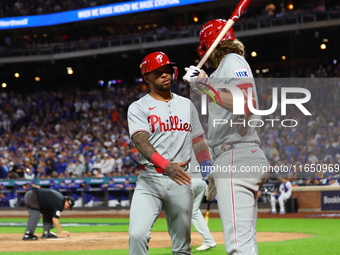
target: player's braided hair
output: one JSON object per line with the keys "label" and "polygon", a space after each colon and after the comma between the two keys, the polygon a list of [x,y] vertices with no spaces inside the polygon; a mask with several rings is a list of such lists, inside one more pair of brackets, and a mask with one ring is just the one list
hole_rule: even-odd
{"label": "player's braided hair", "polygon": [[237,39],[236,39],[232,41],[230,40],[225,40],[220,42],[216,48],[211,54],[209,58],[211,66],[214,68],[217,68],[219,64],[225,56],[226,55],[230,53],[235,53],[240,55],[245,58],[245,48],[242,42]]}

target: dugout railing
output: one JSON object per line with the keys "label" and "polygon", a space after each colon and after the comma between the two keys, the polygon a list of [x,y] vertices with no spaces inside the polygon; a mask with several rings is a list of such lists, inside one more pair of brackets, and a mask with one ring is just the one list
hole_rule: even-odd
{"label": "dugout railing", "polygon": [[[123,195],[122,193],[126,191],[127,195],[130,202],[134,191],[134,187],[126,188],[118,188],[110,187],[106,188],[98,187],[92,187],[90,188],[77,188],[73,189],[67,188],[55,188],[65,196],[72,196],[75,194],[81,198],[81,202],[80,206],[76,206],[73,208],[82,210],[87,209],[103,209],[101,210],[110,209],[129,209],[129,206],[120,206],[120,205],[113,207],[109,207],[109,196],[110,192],[116,192],[116,199],[120,202]],[[10,207],[9,202],[8,205],[0,198],[0,209],[26,209],[24,201],[24,194],[29,190],[24,190],[6,189],[4,190],[0,189],[0,194],[7,196],[6,200],[17,198],[15,207]],[[94,201],[93,206],[86,206],[87,199],[86,198],[87,194],[88,195],[95,197]],[[42,188],[48,188],[47,186],[45,187],[42,186]]]}

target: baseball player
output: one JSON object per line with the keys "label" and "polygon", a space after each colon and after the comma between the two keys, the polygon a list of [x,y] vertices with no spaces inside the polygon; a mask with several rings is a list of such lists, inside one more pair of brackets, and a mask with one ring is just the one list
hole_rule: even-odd
{"label": "baseball player", "polygon": [[140,66],[143,77],[150,87],[150,93],[144,96],[130,105],[128,111],[128,123],[130,136],[141,155],[138,159],[140,166],[140,171],[130,207],[129,250],[129,255],[143,255],[148,254],[148,243],[150,239],[151,228],[162,210],[164,210],[168,226],[168,230],[172,243],[172,253],[176,255],[191,254],[191,223],[193,204],[193,194],[191,188],[191,179],[187,171],[192,147],[198,161],[202,166],[211,164],[211,159],[208,147],[203,137],[204,132],[198,118],[197,110],[189,99],[177,95],[171,92],[172,85],[177,79],[177,69],[174,63],[170,62],[168,56],[162,52],[153,52],[145,57]]}
{"label": "baseball player", "polygon": [[24,199],[27,208],[29,213],[29,216],[25,233],[22,240],[37,240],[38,238],[34,233],[40,218],[40,214],[44,215],[43,216],[43,233],[42,238],[58,238],[54,233],[49,230],[53,228],[53,224],[63,236],[69,237],[70,233],[62,229],[59,219],[61,215],[61,212],[65,209],[69,209],[71,210],[75,203],[73,197],[69,196],[64,197],[61,193],[57,191],[52,189],[40,188],[34,188],[26,192]]}
{"label": "baseball player", "polygon": [[203,238],[203,244],[199,247],[195,250],[202,251],[207,250],[215,247],[216,243],[207,225],[200,209],[200,207],[206,188],[207,184],[202,178],[201,174],[199,170],[199,165],[193,154],[191,158],[190,167],[191,180],[191,184],[194,195],[193,209],[192,218],[192,222],[197,231],[200,233]]}
{"label": "baseball player", "polygon": [[[258,102],[256,88],[251,70],[244,57],[245,52],[244,46],[236,37],[232,28],[225,34],[204,65],[215,69],[210,77],[202,70],[194,66],[186,67],[187,72],[183,78],[186,83],[190,85],[193,90],[199,94],[206,93],[211,97],[208,103],[208,130],[207,135],[208,145],[213,150],[214,158],[213,172],[208,177],[209,183],[207,191],[207,199],[212,200],[215,196],[215,189],[218,195],[218,207],[223,226],[226,252],[230,255],[243,255],[258,254],[255,231],[257,216],[257,207],[256,196],[266,176],[265,172],[260,168],[267,165],[267,159],[259,146],[260,142],[257,130],[259,116],[255,116],[249,109],[248,102],[257,110]],[[201,28],[199,35],[200,42],[197,51],[200,58],[204,56],[226,23],[226,20],[216,19],[208,22]],[[244,115],[233,114],[233,97],[231,90],[240,92],[244,106]],[[253,94],[248,97],[248,88],[252,88]],[[224,120],[222,124],[216,124],[215,119]],[[224,88],[215,88],[216,85]]]}
{"label": "baseball player", "polygon": [[281,183],[279,187],[278,192],[273,192],[273,194],[271,196],[271,214],[276,214],[276,202],[278,202],[280,207],[279,215],[280,214],[285,214],[285,210],[284,203],[287,199],[289,199],[292,193],[292,185],[288,178],[283,176],[279,176],[278,179],[280,182]]}

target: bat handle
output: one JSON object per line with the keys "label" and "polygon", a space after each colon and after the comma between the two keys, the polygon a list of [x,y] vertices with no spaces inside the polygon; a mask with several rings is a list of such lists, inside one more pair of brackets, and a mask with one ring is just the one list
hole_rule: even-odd
{"label": "bat handle", "polygon": [[218,44],[225,35],[230,28],[232,27],[235,22],[231,19],[229,19],[226,24],[221,31],[213,43],[207,51],[203,57],[200,61],[197,66],[197,68],[202,68],[203,64],[207,61],[213,51],[217,46]]}

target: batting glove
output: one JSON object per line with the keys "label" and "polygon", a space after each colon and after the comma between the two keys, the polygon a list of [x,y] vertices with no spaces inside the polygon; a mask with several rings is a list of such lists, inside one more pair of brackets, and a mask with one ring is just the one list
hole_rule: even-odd
{"label": "batting glove", "polygon": [[183,79],[194,91],[195,92],[200,95],[204,94],[208,94],[215,103],[217,98],[221,105],[222,104],[218,91],[217,92],[214,88],[214,84],[210,81],[210,79],[204,70],[198,68],[192,65],[188,68],[185,68],[186,73],[183,78]]}
{"label": "batting glove", "polygon": [[209,183],[210,184],[206,186],[205,195],[207,200],[209,201],[213,201],[215,199],[217,192],[214,179],[213,179],[211,175],[208,176]]}
{"label": "batting glove", "polygon": [[199,163],[200,165],[200,172],[202,177],[204,177],[201,179],[205,180],[206,183],[209,184],[209,177],[211,173],[212,162],[208,159],[204,160],[203,162]]}

